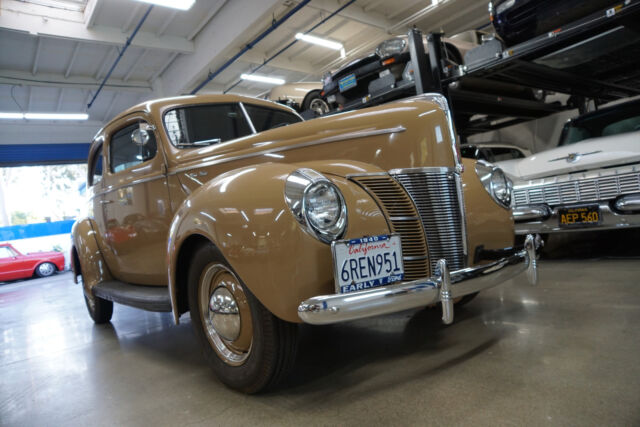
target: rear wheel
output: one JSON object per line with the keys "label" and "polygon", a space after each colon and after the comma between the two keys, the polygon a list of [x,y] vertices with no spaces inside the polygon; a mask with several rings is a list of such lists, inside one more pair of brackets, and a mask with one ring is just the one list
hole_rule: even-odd
{"label": "rear wheel", "polygon": [[[107,323],[111,320],[113,312],[113,302],[96,296],[88,297],[85,293],[84,297],[86,306],[89,313],[95,324],[102,324]],[[83,279],[81,274],[79,278],[79,283],[83,286]]]}
{"label": "rear wheel", "polygon": [[229,387],[247,393],[255,393],[274,386],[285,376],[293,365],[297,346],[297,325],[278,319],[261,304],[237,276],[214,246],[210,245],[202,245],[196,252],[192,260],[188,280],[189,306],[193,327],[203,347],[204,355],[221,381]]}
{"label": "rear wheel", "polygon": [[48,277],[52,275],[53,275],[56,270],[56,269],[55,265],[49,262],[45,262],[37,266],[36,271],[36,275],[39,277]]}

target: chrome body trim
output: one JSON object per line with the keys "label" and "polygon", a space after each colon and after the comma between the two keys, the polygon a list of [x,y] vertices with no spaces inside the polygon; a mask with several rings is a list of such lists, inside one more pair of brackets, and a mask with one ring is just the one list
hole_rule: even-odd
{"label": "chrome body trim", "polygon": [[216,165],[249,158],[263,156],[267,154],[277,153],[321,144],[330,143],[351,139],[361,138],[402,132],[406,131],[406,127],[401,126],[391,128],[379,129],[368,131],[356,131],[342,134],[302,143],[275,148],[247,154],[225,157],[218,159],[200,163],[185,167],[173,169],[168,174],[173,175],[194,169]]}
{"label": "chrome body trim", "polygon": [[151,176],[134,180],[130,182],[117,185],[113,185],[105,188],[99,191],[94,193],[94,196],[98,196],[106,194],[122,188],[129,187],[135,185],[146,183],[161,179],[166,179],[166,175],[161,174]]}
{"label": "chrome body trim", "polygon": [[527,221],[537,219],[543,219],[550,215],[550,210],[547,206],[543,205],[536,206],[526,206],[513,208],[512,213],[515,221]]}
{"label": "chrome body trim", "polygon": [[410,173],[417,173],[421,172],[430,173],[454,173],[456,169],[447,167],[417,167],[415,168],[399,168],[390,170],[388,173],[393,176],[394,175]]}
{"label": "chrome body trim", "polygon": [[513,278],[526,271],[529,279],[533,281],[537,280],[536,252],[539,244],[531,234],[525,240],[525,247],[509,256],[485,265],[449,272],[444,260],[438,260],[438,268],[433,277],[352,293],[316,296],[303,301],[298,308],[298,315],[303,322],[313,324],[328,324],[359,319],[421,307],[439,302],[443,303],[443,322],[452,323],[454,315],[453,299],[487,289]]}
{"label": "chrome body trim", "polygon": [[628,195],[621,198],[615,202],[615,208],[620,211],[625,212],[637,211],[640,210],[640,194],[631,194],[633,195]]}
{"label": "chrome body trim", "polygon": [[246,110],[246,109],[243,103],[239,101],[239,105],[245,117],[245,118],[249,125],[251,129],[253,134],[255,134],[257,133],[255,127],[251,118]]}
{"label": "chrome body trim", "polygon": [[600,223],[597,225],[591,225],[582,227],[568,228],[559,228],[558,209],[571,205],[555,207],[551,210],[549,215],[546,219],[538,221],[529,221],[531,222],[521,221],[515,223],[515,234],[522,235],[537,233],[574,232],[579,231],[616,229],[634,227],[640,227],[640,214],[636,214],[628,213],[629,214],[618,213],[612,210],[609,202],[585,203],[587,204],[598,204],[600,212]]}

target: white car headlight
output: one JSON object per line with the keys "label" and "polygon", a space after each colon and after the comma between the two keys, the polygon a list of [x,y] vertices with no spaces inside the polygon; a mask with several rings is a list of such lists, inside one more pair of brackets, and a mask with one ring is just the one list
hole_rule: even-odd
{"label": "white car headlight", "polygon": [[483,185],[487,191],[498,204],[505,208],[509,208],[511,204],[512,192],[513,185],[511,181],[504,173],[501,169],[483,161],[477,161],[475,169],[477,174]]}
{"label": "white car headlight", "polygon": [[407,47],[407,40],[403,38],[395,38],[386,40],[379,44],[375,52],[380,58],[384,58],[394,54],[401,53],[405,51]]}
{"label": "white car headlight", "polygon": [[347,221],[347,211],[344,199],[340,191],[331,181],[315,170],[303,168],[297,170],[287,177],[285,185],[285,199],[293,215],[306,230],[324,242],[329,243],[334,240],[341,238],[346,229]]}

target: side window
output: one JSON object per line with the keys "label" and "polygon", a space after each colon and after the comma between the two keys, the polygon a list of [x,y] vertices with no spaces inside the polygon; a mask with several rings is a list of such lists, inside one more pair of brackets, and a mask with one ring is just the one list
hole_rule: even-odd
{"label": "side window", "polygon": [[90,165],[90,171],[89,180],[90,178],[89,186],[92,186],[98,183],[102,180],[103,171],[103,167],[102,144],[96,151]]}
{"label": "side window", "polygon": [[164,124],[171,143],[178,148],[187,148],[211,145],[251,134],[252,132],[238,104],[205,104],[171,110],[164,115]]}
{"label": "side window", "polygon": [[303,121],[300,117],[293,113],[277,109],[247,104],[244,104],[246,110],[257,132],[260,132],[279,127]]}
{"label": "side window", "polygon": [[145,122],[140,122],[121,129],[112,135],[109,145],[109,166],[111,172],[119,172],[130,168],[151,159],[156,156],[157,147],[154,133]]}
{"label": "side window", "polygon": [[9,247],[3,246],[4,247],[0,247],[0,258],[11,258],[15,256],[15,254],[11,251]]}

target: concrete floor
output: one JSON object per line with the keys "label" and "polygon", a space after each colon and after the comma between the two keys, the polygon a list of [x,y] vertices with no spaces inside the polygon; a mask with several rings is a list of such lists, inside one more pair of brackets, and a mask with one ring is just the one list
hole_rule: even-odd
{"label": "concrete floor", "polygon": [[[438,310],[413,311],[329,327],[301,327],[301,349],[293,375],[281,389],[268,395],[247,396],[231,391],[217,381],[201,357],[188,317],[180,326],[174,326],[170,314],[151,313],[116,305],[112,325],[94,326],[86,311],[80,288],[72,283],[69,272],[50,278],[0,284],[0,426],[65,425],[311,425],[640,425],[640,265],[638,258],[610,259],[606,255],[620,255],[613,244],[607,253],[588,252],[588,260],[549,256],[540,262],[540,284],[534,288],[520,282],[491,289],[457,312],[455,324],[445,327],[440,324]],[[614,238],[627,241],[627,234]]]}

